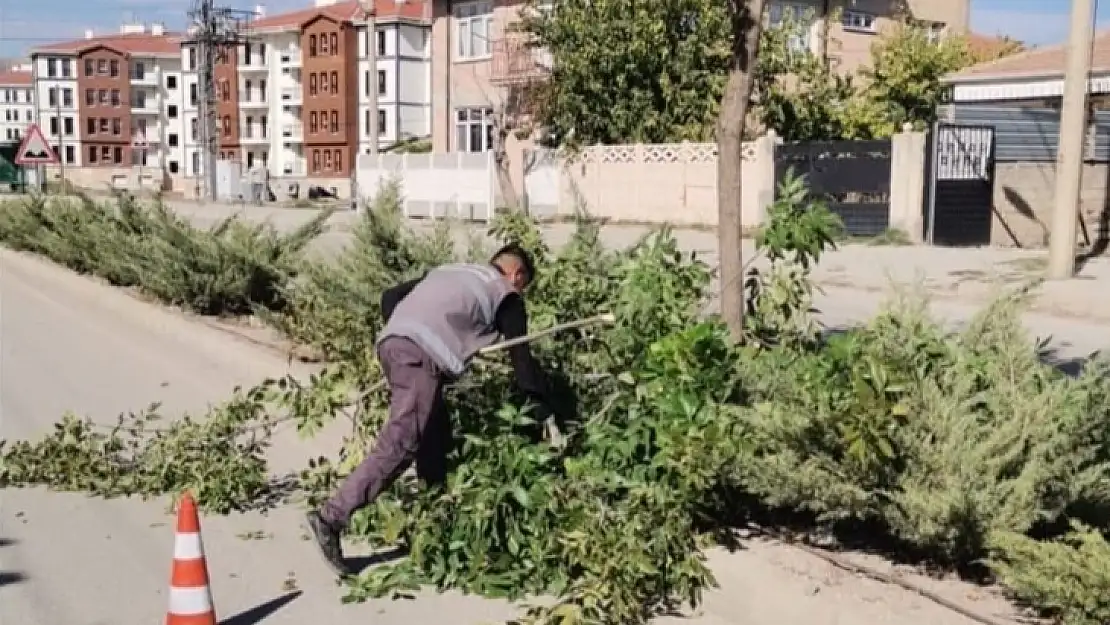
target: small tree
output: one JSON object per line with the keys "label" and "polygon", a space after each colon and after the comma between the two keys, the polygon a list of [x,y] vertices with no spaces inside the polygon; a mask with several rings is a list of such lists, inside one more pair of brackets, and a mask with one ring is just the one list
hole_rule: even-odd
{"label": "small tree", "polygon": [[720,263],[721,313],[735,341],[743,338],[745,300],[742,249],[742,153],[745,127],[749,105],[753,91],[762,31],[765,0],[726,0],[731,49],[727,83],[721,100],[717,133],[718,153],[718,246]]}
{"label": "small tree", "polygon": [[862,72],[867,80],[865,97],[886,107],[889,115],[887,122],[894,130],[906,123],[922,126],[935,120],[937,108],[941,103],[945,88],[941,81],[946,75],[970,65],[973,61],[968,51],[966,40],[962,38],[945,38],[938,41],[931,39],[924,29],[907,23],[898,26],[884,36],[872,49],[872,63]]}

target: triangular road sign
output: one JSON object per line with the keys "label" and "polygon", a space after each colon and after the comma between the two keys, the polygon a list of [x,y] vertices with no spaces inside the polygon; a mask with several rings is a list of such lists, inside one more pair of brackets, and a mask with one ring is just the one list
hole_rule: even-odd
{"label": "triangular road sign", "polygon": [[37,124],[32,124],[27,128],[27,133],[19,147],[15,160],[16,165],[55,164],[59,163],[57,157],[53,150],[47,142]]}

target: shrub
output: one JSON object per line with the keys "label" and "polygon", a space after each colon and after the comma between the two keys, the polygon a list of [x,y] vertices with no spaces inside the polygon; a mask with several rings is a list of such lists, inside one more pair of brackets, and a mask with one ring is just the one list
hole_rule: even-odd
{"label": "shrub", "polygon": [[279,310],[286,304],[281,289],[295,274],[305,247],[321,232],[330,213],[325,212],[289,234],[279,234],[270,226],[244,223],[233,216],[204,231],[191,225],[160,202],[142,205],[120,194],[113,203],[94,201],[84,196],[76,200],[39,197],[4,202],[0,209],[0,243],[12,248],[40,254],[75,271],[97,276],[119,286],[134,287],[162,302],[203,314],[247,314],[257,307]]}

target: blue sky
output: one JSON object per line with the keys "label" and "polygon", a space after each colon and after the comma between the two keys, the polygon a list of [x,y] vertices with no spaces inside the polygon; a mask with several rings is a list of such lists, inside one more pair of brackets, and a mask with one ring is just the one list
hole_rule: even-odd
{"label": "blue sky", "polygon": [[[100,32],[116,31],[120,22],[129,14],[142,21],[163,21],[171,28],[182,28],[185,13],[192,2],[188,0],[0,0],[0,56],[19,56],[38,42],[80,37],[88,27]],[[973,29],[984,34],[1005,34],[1032,44],[1044,44],[1062,41],[1066,37],[1069,0],[972,0]],[[310,5],[313,0],[261,0],[269,13]],[[1100,26],[1110,27],[1110,1],[1103,1],[1099,13]],[[257,0],[242,0],[233,3],[226,0],[222,4],[232,4],[238,8],[252,8]]]}

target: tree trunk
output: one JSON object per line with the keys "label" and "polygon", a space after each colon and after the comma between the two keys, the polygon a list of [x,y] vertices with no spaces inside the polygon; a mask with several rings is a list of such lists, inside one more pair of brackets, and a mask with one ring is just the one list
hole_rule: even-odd
{"label": "tree trunk", "polygon": [[729,0],[733,40],[732,60],[725,92],[722,98],[717,131],[718,155],[718,243],[720,268],[721,314],[735,340],[742,341],[745,301],[742,250],[742,177],[741,172],[744,131],[748,107],[753,87],[753,72],[758,54],[765,0]]}

